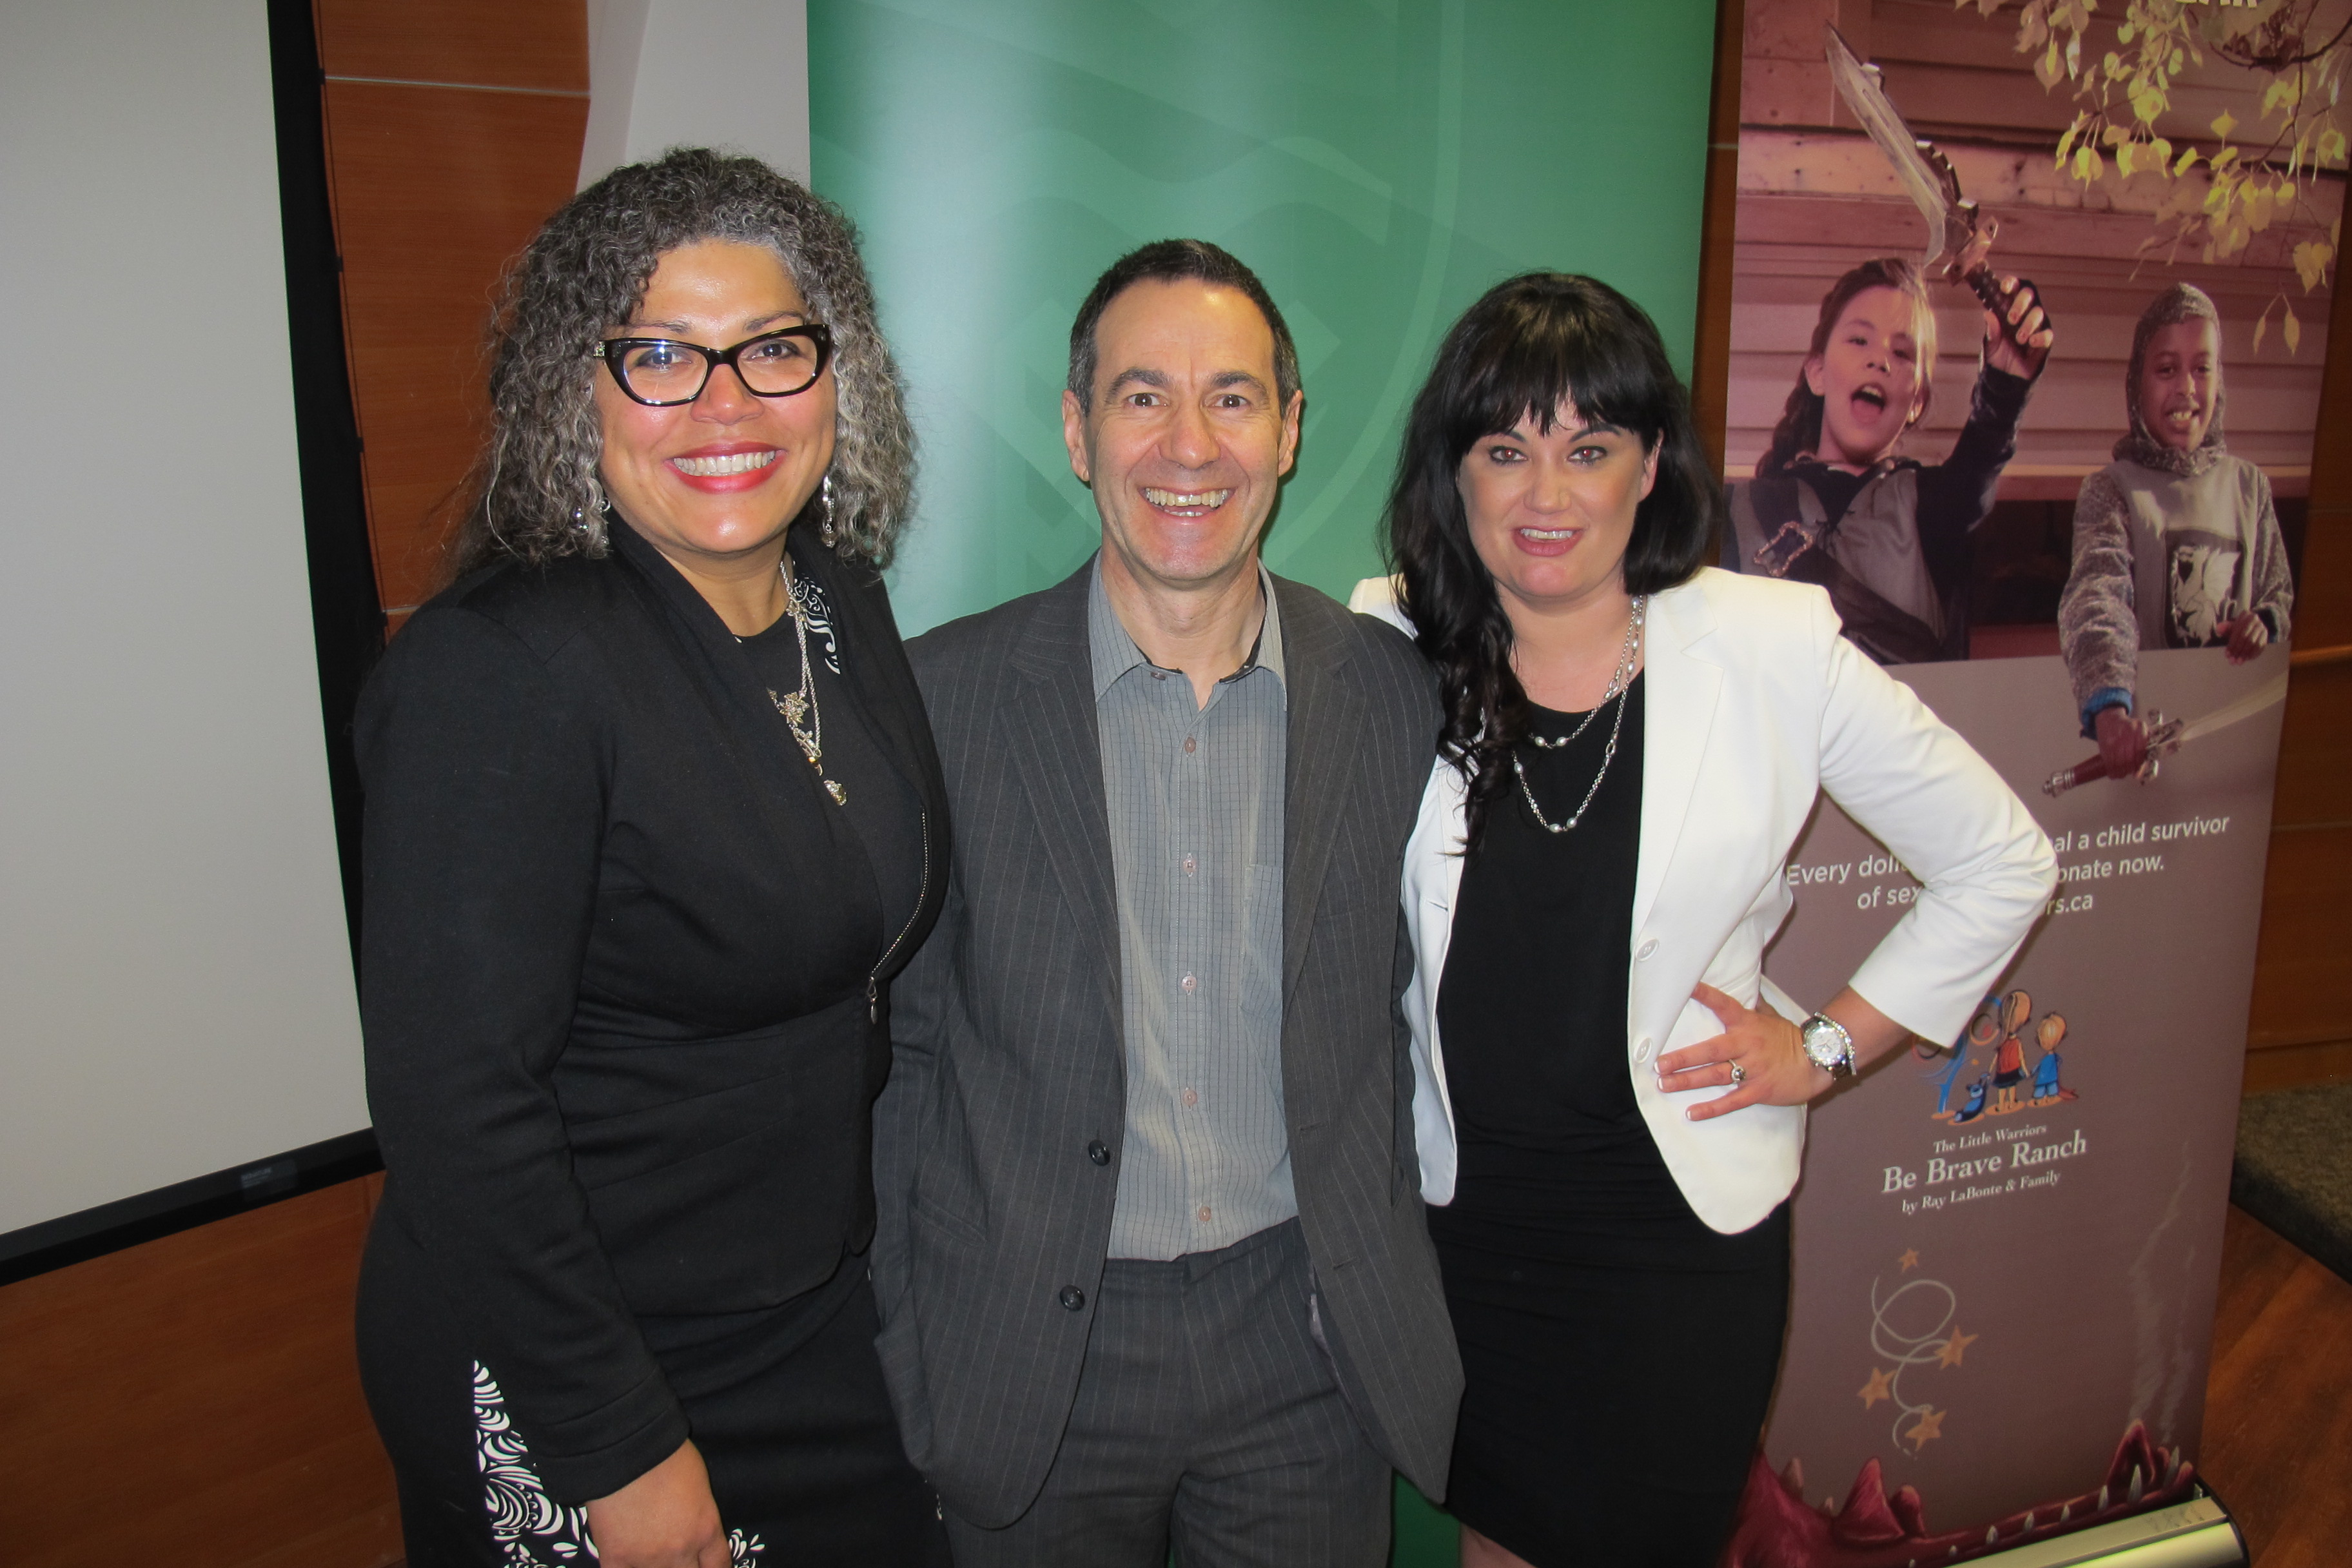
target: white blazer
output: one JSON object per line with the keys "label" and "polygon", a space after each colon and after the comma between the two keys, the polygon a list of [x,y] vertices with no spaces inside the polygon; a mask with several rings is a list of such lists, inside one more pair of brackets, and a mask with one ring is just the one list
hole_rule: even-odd
{"label": "white blazer", "polygon": [[[1785,872],[1788,853],[1823,789],[1925,884],[1918,899],[1850,980],[1853,989],[1889,1017],[1928,1040],[1952,1039],[2020,946],[2055,886],[2054,856],[2047,837],[2000,776],[1913,694],[1846,641],[1822,589],[1706,568],[1690,583],[1651,597],[1647,614],[1643,785],[1624,1050],[1636,1100],[1668,1168],[1697,1216],[1717,1232],[1740,1232],[1763,1219],[1795,1186],[1803,1146],[1804,1108],[1760,1106],[1696,1123],[1684,1110],[1728,1089],[1666,1094],[1656,1084],[1654,1058],[1722,1032],[1716,1016],[1691,998],[1701,979],[1754,1007],[1759,995],[1793,1021],[1810,1013],[1762,976],[1762,952],[1793,904]],[[1425,1201],[1450,1204],[1456,1185],[1456,1142],[1436,1015],[1463,864],[1465,781],[1444,761],[1433,769],[1405,858],[1401,896],[1417,971],[1404,999],[1416,1072],[1414,1115]],[[1407,630],[1388,579],[1360,583],[1349,605]]]}

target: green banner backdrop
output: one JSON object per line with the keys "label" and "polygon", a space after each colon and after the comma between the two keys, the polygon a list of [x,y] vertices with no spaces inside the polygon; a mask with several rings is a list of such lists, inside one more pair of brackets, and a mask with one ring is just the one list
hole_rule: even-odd
{"label": "green banner backdrop", "polygon": [[1070,320],[1096,276],[1127,248],[1156,237],[1199,237],[1224,245],[1262,274],[1297,335],[1307,397],[1301,452],[1265,548],[1271,567],[1338,595],[1379,567],[1375,529],[1405,410],[1446,324],[1492,282],[1535,267],[1590,272],[1621,287],[1648,308],[1685,369],[1693,340],[1715,6],[1705,0],[811,0],[808,9],[813,182],[856,218],[923,444],[919,516],[892,577],[898,615],[908,634],[1060,580],[1097,546],[1092,500],[1069,472],[1058,420]]}
{"label": "green banner backdrop", "polygon": [[[1099,271],[1134,245],[1170,236],[1211,238],[1260,272],[1297,336],[1307,395],[1303,444],[1265,548],[1271,567],[1339,596],[1381,566],[1375,530],[1405,411],[1446,325],[1494,281],[1535,268],[1591,272],[1625,289],[1651,312],[1686,373],[1695,321],[1715,6],[1709,0],[811,0],[808,12],[813,183],[856,217],[923,444],[919,514],[892,575],[898,617],[908,635],[1058,581],[1097,548],[1099,528],[1090,497],[1069,471],[1058,416],[1071,318]],[[1401,1486],[1397,1564],[1428,1568],[1455,1561],[1453,1526]]]}

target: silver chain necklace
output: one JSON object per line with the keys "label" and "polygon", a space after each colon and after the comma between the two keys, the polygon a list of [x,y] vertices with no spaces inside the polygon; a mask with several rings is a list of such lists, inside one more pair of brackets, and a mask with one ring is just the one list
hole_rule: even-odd
{"label": "silver chain necklace", "polygon": [[1563,822],[1555,824],[1545,817],[1533,794],[1521,761],[1515,749],[1512,763],[1521,794],[1538,826],[1555,837],[1574,829],[1590,808],[1616,753],[1634,665],[1638,658],[1647,595],[1634,596],[1626,635],[1610,687],[1583,720],[1568,736],[1552,738],[1530,735],[1527,738],[1541,750],[1555,751],[1570,745],[1590,728],[1602,709],[1615,703],[1615,713],[1598,773],[1574,813]]}
{"label": "silver chain necklace", "polygon": [[801,667],[801,680],[796,690],[781,695],[772,688],[767,692],[812,768],[817,772],[824,790],[836,805],[846,805],[846,791],[839,782],[825,775],[823,763],[822,724],[813,666],[808,648],[808,626],[811,616],[799,583],[791,574],[788,564],[780,563],[787,601],[787,612],[793,618]]}

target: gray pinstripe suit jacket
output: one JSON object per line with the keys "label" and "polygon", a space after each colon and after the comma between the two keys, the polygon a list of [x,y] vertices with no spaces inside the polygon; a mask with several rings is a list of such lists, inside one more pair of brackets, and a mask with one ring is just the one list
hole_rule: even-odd
{"label": "gray pinstripe suit jacket", "polygon": [[[990,1528],[1018,1519],[1042,1488],[1072,1405],[1112,1223],[1125,1106],[1118,937],[1087,638],[1086,568],[1055,587],[938,628],[909,645],[950,789],[955,840],[948,902],[934,935],[893,989],[894,1072],[876,1111],[878,1226],[871,1263],[884,1324],[878,1343],[910,1457],[962,1519]],[[1308,588],[1276,578],[1288,663],[1282,1070],[1300,1217],[1321,1294],[1321,1320],[1350,1406],[1378,1450],[1429,1496],[1443,1497],[1462,1374],[1419,1194],[1407,1035],[1396,1002],[1411,974],[1398,912],[1401,860],[1431,763],[1440,717],[1428,671],[1403,637]]]}

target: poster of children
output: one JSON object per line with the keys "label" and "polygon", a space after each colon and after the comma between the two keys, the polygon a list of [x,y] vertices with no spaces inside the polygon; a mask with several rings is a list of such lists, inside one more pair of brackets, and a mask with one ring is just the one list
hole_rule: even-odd
{"label": "poster of children", "polygon": [[[1780,1389],[1728,1564],[1954,1562],[2192,1494],[2218,1254],[2352,120],[2352,0],[1745,0],[1725,479],[1730,515],[1721,565],[1822,585],[1853,640],[1963,732],[2024,797],[2058,848],[2062,880],[2046,919],[1959,1038],[1921,1041],[1816,1112],[1796,1207],[1796,1306]],[[1766,968],[1802,1005],[1819,1005],[1909,904],[1918,884],[1832,805],[1825,805],[1790,868],[1798,905]]]}
{"label": "poster of children", "polygon": [[[2287,637],[2343,197],[2343,0],[2268,0],[2235,6],[2143,0],[2095,9],[2075,0],[1748,0],[1745,40],[1727,458],[1734,526],[1724,565],[1823,583],[1884,663],[2062,652],[2098,709],[2130,710],[2128,633],[2147,647],[2229,647],[2242,655]],[[1906,195],[1906,180],[1840,93],[1824,54],[1828,26],[1869,66],[1910,134],[1929,140],[1982,237],[1980,261],[2009,308],[2001,321],[1945,266],[1961,256]]]}

